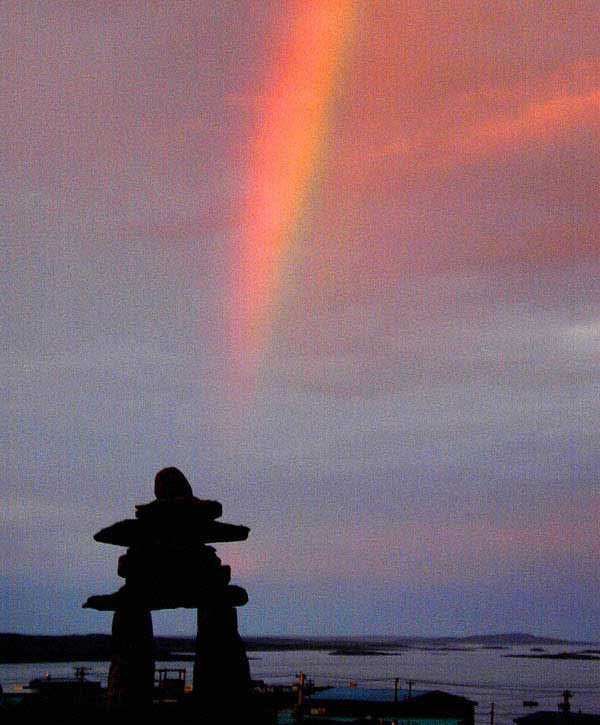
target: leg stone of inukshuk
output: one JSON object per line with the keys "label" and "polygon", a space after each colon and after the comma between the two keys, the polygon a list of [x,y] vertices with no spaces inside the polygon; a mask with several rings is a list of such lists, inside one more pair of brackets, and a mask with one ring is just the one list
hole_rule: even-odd
{"label": "leg stone of inukshuk", "polygon": [[194,694],[207,710],[222,709],[224,701],[232,711],[241,710],[247,702],[251,682],[249,666],[244,645],[239,635],[237,623],[237,613],[234,607],[219,605],[198,607],[198,627],[194,668]]}
{"label": "leg stone of inukshuk", "polygon": [[125,605],[115,611],[112,629],[112,645],[113,653],[109,671],[107,698],[108,704],[112,706],[138,706],[151,705],[154,682],[154,648],[151,612],[133,605],[129,606]]}

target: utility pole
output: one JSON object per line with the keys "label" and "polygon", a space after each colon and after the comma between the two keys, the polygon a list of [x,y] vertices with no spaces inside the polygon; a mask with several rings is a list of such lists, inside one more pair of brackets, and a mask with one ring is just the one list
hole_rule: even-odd
{"label": "utility pole", "polygon": [[414,683],[412,680],[409,680],[408,683],[409,688],[408,695],[408,699],[411,699],[412,697],[412,687]]}
{"label": "utility pole", "polygon": [[571,708],[570,701],[571,696],[572,698],[572,693],[567,689],[565,689],[562,694],[563,694],[563,702],[558,705],[559,709],[565,713],[569,713]]}
{"label": "utility pole", "polygon": [[493,702],[491,703],[490,720],[490,725],[494,725],[494,710],[495,706]]}
{"label": "utility pole", "polygon": [[296,715],[296,722],[302,722],[304,719],[303,697],[304,691],[305,675],[302,671],[298,675],[299,680],[298,689],[298,697],[297,704],[295,709]]}
{"label": "utility pole", "polygon": [[399,679],[397,676],[394,681],[394,703],[398,703],[398,689]]}
{"label": "utility pole", "polygon": [[302,672],[300,672],[299,675],[298,699],[298,706],[301,706],[303,703],[303,694],[305,679],[305,674]]}

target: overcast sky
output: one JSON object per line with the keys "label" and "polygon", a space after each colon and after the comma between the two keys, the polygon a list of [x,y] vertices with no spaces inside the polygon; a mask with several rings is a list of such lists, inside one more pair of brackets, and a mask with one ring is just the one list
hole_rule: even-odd
{"label": "overcast sky", "polygon": [[[326,14],[331,2],[79,2],[10,0],[2,4],[2,157],[0,175],[6,260],[3,278],[1,551],[0,630],[30,632],[110,631],[110,615],[79,608],[88,595],[116,590],[118,549],[91,540],[97,529],[133,515],[135,504],[150,501],[155,471],[174,464],[187,475],[197,496],[222,501],[225,521],[251,527],[247,543],[218,545],[219,554],[251,598],[240,614],[241,633],[444,635],[513,630],[582,638],[598,638],[600,550],[600,235],[600,7],[597,0],[546,2],[435,0],[339,2],[346,14]],[[287,178],[260,174],[260,149],[276,131],[286,142],[276,156],[286,169],[307,107],[318,108],[319,126],[305,125],[311,144],[278,257],[263,303],[265,321],[255,349],[231,346],[237,289],[255,262],[247,256],[249,187],[260,193]],[[194,633],[194,615],[180,610],[154,615],[157,632]],[[313,90],[304,69],[311,58],[322,59],[329,80]],[[286,108],[271,103],[284,78]],[[322,27],[323,53],[311,36]]]}

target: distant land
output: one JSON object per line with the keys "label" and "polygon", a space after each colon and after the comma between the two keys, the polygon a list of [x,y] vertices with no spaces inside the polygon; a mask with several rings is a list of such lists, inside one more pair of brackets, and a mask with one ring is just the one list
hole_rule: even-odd
{"label": "distant land", "polygon": [[[503,649],[513,646],[530,646],[536,648],[551,645],[593,645],[593,642],[578,642],[562,639],[535,636],[523,632],[455,637],[305,637],[281,636],[243,637],[248,651],[283,650],[295,651],[312,650],[326,651],[333,654],[374,655],[389,654],[391,650],[413,649],[460,650],[479,648]],[[107,634],[61,635],[32,635],[13,633],[0,633],[0,663],[76,662],[81,661],[109,661],[111,657],[111,636]],[[157,636],[155,640],[157,660],[162,661],[189,659],[193,658],[195,639],[191,637],[175,637]],[[565,653],[557,654],[532,654],[531,657],[565,657]],[[587,650],[585,659],[595,659],[596,652]]]}

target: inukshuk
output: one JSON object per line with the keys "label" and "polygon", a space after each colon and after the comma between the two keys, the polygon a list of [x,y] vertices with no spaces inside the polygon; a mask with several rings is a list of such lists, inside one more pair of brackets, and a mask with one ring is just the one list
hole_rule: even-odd
{"label": "inukshuk", "polygon": [[118,575],[125,578],[125,585],[113,594],[91,596],[83,606],[100,610],[114,610],[112,634],[113,650],[108,683],[108,702],[114,705],[142,705],[151,703],[154,677],[154,650],[151,611],[172,608],[196,608],[198,621],[193,687],[199,707],[209,712],[224,702],[241,706],[249,693],[250,673],[244,645],[238,633],[236,607],[248,603],[245,589],[230,584],[230,566],[223,566],[214,549],[208,543],[240,541],[247,539],[249,528],[215,521],[223,514],[220,502],[196,499],[186,478],[178,469],[168,468],[159,472],[155,479],[155,500],[150,503],[136,506],[136,518],[121,521],[98,532],[94,537],[96,541],[129,547],[118,560]]}

